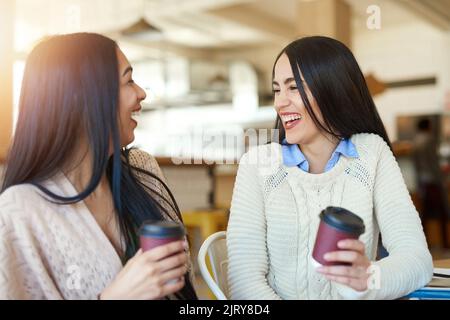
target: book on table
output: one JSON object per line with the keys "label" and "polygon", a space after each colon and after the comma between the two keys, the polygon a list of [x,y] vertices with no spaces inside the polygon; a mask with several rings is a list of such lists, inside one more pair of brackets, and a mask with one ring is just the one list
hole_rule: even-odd
{"label": "book on table", "polygon": [[415,291],[410,294],[406,296],[406,298],[415,299],[437,299],[450,300],[450,268],[434,268],[433,277],[429,284],[425,287]]}

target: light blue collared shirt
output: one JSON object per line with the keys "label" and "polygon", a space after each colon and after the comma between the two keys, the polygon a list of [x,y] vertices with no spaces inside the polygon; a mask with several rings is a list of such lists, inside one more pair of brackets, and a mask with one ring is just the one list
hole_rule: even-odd
{"label": "light blue collared shirt", "polygon": [[[309,163],[300,149],[298,145],[294,144],[288,144],[285,138],[282,143],[282,147],[283,163],[287,166],[291,167],[294,166],[298,166],[302,170],[309,173]],[[359,155],[354,144],[352,143],[350,139],[342,139],[336,148],[328,162],[325,168],[325,172],[329,171],[335,166],[339,159],[341,155],[350,158],[355,158],[359,157]]]}

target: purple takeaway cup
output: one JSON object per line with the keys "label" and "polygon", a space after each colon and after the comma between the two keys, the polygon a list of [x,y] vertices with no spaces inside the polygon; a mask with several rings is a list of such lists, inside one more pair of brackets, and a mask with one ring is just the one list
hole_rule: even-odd
{"label": "purple takeaway cup", "polygon": [[171,221],[154,221],[150,220],[143,223],[139,230],[140,244],[141,247],[144,252],[154,248],[174,241],[178,241],[183,239],[185,235],[185,230],[182,224]]}
{"label": "purple takeaway cup", "polygon": [[319,227],[312,255],[313,258],[317,264],[328,266],[333,265],[348,265],[348,263],[331,262],[327,261],[322,257],[329,252],[343,250],[337,247],[338,242],[345,239],[358,239],[365,231],[365,226],[363,221],[360,217],[348,210],[338,207],[328,207],[320,213],[320,217],[321,221]]}

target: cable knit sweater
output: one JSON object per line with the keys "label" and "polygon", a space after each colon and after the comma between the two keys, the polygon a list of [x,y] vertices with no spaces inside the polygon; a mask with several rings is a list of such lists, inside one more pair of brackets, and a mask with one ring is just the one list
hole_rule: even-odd
{"label": "cable knit sweater", "polygon": [[[83,201],[70,205],[58,205],[45,200],[41,191],[30,184],[21,184],[9,188],[0,195],[0,299],[96,299],[98,294],[109,284],[123,267],[121,259],[108,239]],[[134,149],[130,152],[130,164],[149,171],[162,178],[162,173],[155,159],[145,152]],[[60,173],[43,184],[58,195],[71,196],[78,193],[64,174]],[[149,178],[137,172],[140,181],[158,192],[165,192],[162,185],[154,179]],[[169,209],[171,219],[179,220],[175,213]]]}
{"label": "cable knit sweater", "polygon": [[[358,158],[352,159],[341,156],[335,167],[326,173],[312,174],[304,172],[296,167],[287,167],[282,163],[281,145],[273,143],[252,149],[242,157],[234,189],[227,235],[227,244],[229,257],[228,274],[231,299],[391,299],[398,298],[427,284],[432,277],[433,265],[418,214],[412,202],[397,163],[390,149],[381,137],[373,134],[355,134],[351,138],[359,154]],[[367,255],[380,272],[380,288],[359,292],[348,287],[331,282],[316,271],[311,256],[320,219],[319,212],[329,205],[345,207],[363,218],[366,228],[365,233],[359,238],[365,245]],[[389,256],[379,261],[375,261],[378,241],[380,231]]]}

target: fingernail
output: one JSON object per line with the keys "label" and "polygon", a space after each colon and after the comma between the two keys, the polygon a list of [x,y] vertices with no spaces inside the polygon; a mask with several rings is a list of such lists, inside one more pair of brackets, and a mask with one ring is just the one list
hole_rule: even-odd
{"label": "fingernail", "polygon": [[329,260],[330,256],[331,257],[329,253],[328,253],[324,255],[324,259],[327,260]]}
{"label": "fingernail", "polygon": [[346,245],[346,241],[345,240],[343,241],[339,241],[338,243],[338,247],[342,247]]}

